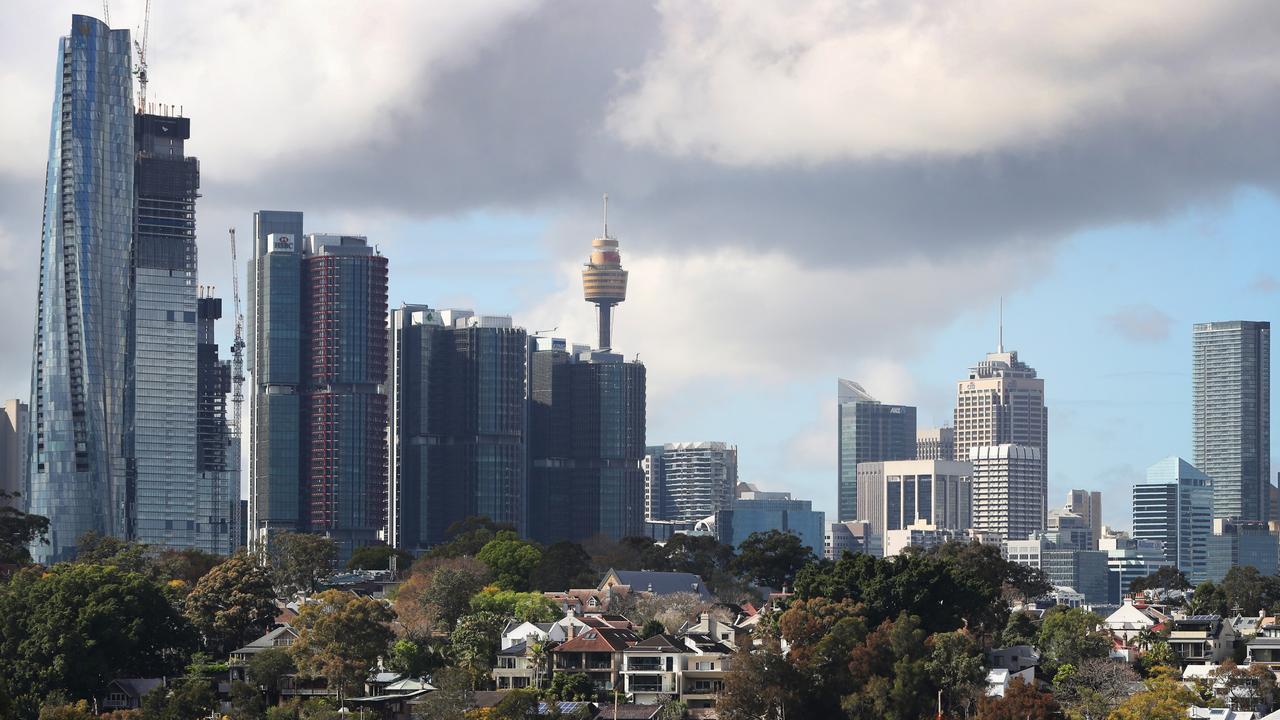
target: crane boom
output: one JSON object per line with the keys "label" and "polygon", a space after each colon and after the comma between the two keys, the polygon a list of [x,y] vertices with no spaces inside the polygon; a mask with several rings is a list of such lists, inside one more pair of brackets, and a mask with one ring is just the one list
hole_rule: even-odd
{"label": "crane boom", "polygon": [[235,229],[230,227],[229,234],[232,267],[233,301],[233,308],[235,316],[235,328],[232,346],[232,429],[233,437],[239,438],[241,433],[241,420],[243,400],[244,366],[244,319],[241,309],[241,304]]}
{"label": "crane boom", "polygon": [[151,0],[146,0],[144,12],[144,18],[141,41],[135,40],[134,44],[138,57],[138,65],[134,72],[137,76],[139,81],[139,112],[147,113],[146,102],[147,85],[148,81],[146,53],[149,33],[149,20],[151,4]]}

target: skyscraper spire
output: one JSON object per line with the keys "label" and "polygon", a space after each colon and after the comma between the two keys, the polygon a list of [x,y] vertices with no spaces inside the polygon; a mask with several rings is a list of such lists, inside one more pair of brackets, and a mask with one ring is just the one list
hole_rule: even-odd
{"label": "skyscraper spire", "polygon": [[999,299],[998,320],[998,338],[997,353],[1003,353],[1003,298],[1001,295]]}
{"label": "skyscraper spire", "polygon": [[607,228],[607,193],[604,197],[604,213],[603,236],[592,241],[592,253],[582,272],[585,299],[598,307],[598,349],[606,351],[611,349],[611,314],[614,306],[625,300],[626,292],[627,273],[621,266],[617,240],[610,237]]}

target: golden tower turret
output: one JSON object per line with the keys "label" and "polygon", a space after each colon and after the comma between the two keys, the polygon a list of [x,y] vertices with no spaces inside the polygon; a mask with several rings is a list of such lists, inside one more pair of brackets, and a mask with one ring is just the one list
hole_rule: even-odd
{"label": "golden tower turret", "polygon": [[607,225],[607,193],[604,197],[604,219],[603,236],[592,240],[592,250],[589,261],[582,270],[584,300],[596,304],[598,311],[598,349],[604,351],[611,350],[611,318],[613,307],[626,299],[627,271],[622,269],[617,240],[609,236]]}

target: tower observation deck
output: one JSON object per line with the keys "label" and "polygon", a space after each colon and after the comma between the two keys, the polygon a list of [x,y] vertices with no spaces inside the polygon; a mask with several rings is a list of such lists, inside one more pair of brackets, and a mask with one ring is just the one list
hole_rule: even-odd
{"label": "tower observation deck", "polygon": [[607,195],[605,195],[605,216],[603,236],[592,240],[592,252],[582,271],[584,298],[598,307],[598,349],[606,351],[611,349],[611,319],[613,307],[626,299],[627,271],[622,269],[617,240],[609,236],[607,226]]}

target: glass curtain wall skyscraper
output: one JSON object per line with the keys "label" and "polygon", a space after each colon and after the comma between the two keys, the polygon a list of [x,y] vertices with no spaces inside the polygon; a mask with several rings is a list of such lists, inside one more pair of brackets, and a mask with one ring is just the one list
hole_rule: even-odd
{"label": "glass curtain wall skyscraper", "polygon": [[858,383],[844,379],[838,379],[838,513],[840,522],[864,519],[857,516],[858,502],[857,467],[859,463],[905,460],[916,458],[917,424],[916,407],[883,404],[876,400]]}
{"label": "glass curtain wall skyscraper", "polygon": [[1182,458],[1171,456],[1151,466],[1144,480],[1134,485],[1132,498],[1133,538],[1157,543],[1168,562],[1184,572],[1193,585],[1209,579],[1207,545],[1213,523],[1212,510],[1214,493],[1210,477]]}
{"label": "glass curtain wall skyscraper", "polygon": [[423,549],[445,541],[449,526],[470,516],[484,516],[526,533],[526,457],[527,407],[526,394],[527,333],[505,316],[477,316],[469,311],[435,310],[423,305],[407,305],[390,312],[391,360],[388,509],[388,543],[404,549]]}
{"label": "glass curtain wall skyscraper", "polygon": [[29,494],[31,512],[50,518],[49,544],[32,546],[35,560],[46,563],[71,558],[80,535],[89,531],[124,537],[129,536],[129,497],[124,449],[131,237],[134,229],[134,116],[130,32],[112,29],[92,17],[73,15],[70,33],[59,41],[47,170],[31,383]]}
{"label": "glass curtain wall skyscraper", "polygon": [[1270,322],[1231,321],[1196,324],[1193,329],[1193,460],[1196,467],[1213,479],[1213,517],[1262,522],[1269,521],[1270,385]]}

